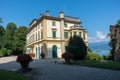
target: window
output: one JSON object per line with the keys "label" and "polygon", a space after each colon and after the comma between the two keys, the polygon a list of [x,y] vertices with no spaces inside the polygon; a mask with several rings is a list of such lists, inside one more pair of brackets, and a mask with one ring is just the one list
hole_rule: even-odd
{"label": "window", "polygon": [[84,37],[84,41],[86,37],[85,38],[85,34],[83,35]]}
{"label": "window", "polygon": [[64,32],[64,38],[67,39],[68,39],[68,32]]}
{"label": "window", "polygon": [[67,23],[65,23],[64,26],[67,27]]}
{"label": "window", "polygon": [[117,33],[117,29],[115,29],[115,33]]}
{"label": "window", "polygon": [[55,21],[52,21],[52,26],[56,26]]}
{"label": "window", "polygon": [[38,29],[40,29],[40,23],[38,26]]}
{"label": "window", "polygon": [[80,38],[82,34],[80,31],[79,34]]}
{"label": "window", "polygon": [[43,37],[43,32],[41,30],[41,40]]}
{"label": "window", "polygon": [[40,32],[38,30],[38,41],[40,38]]}
{"label": "window", "polygon": [[41,28],[43,25],[43,23],[41,23]]}
{"label": "window", "polygon": [[36,42],[37,40],[37,32],[36,34]]}
{"label": "window", "polygon": [[56,38],[56,31],[52,31],[52,37],[55,38]]}
{"label": "window", "polygon": [[77,32],[74,32],[74,35],[77,35]]}
{"label": "window", "polygon": [[70,32],[70,36],[72,36],[72,32]]}

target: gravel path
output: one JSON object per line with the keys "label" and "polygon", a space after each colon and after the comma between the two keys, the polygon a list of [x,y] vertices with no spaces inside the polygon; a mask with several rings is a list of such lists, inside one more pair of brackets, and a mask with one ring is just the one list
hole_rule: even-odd
{"label": "gravel path", "polygon": [[[33,78],[33,80],[120,80],[120,71],[115,71],[115,70],[97,69],[97,68],[90,68],[90,67],[81,67],[81,66],[75,66],[75,65],[65,65],[65,64],[62,64],[58,62],[57,63],[55,63],[55,60],[50,59],[50,60],[42,60],[40,59],[40,60],[35,60],[30,63],[30,67],[33,68],[33,70],[25,74],[25,75],[30,76]],[[20,68],[20,65],[18,63],[15,62],[15,59],[16,57],[11,57],[10,60],[12,60],[9,62],[9,59],[4,59],[4,60],[3,59],[1,60],[1,58],[0,58],[0,69],[7,69],[7,70],[17,70],[18,68]],[[4,60],[7,60],[7,63],[4,63]],[[1,62],[3,60],[3,63]],[[12,58],[12,59],[11,58]],[[6,61],[5,61],[6,62]],[[12,62],[11,62],[12,61]]]}

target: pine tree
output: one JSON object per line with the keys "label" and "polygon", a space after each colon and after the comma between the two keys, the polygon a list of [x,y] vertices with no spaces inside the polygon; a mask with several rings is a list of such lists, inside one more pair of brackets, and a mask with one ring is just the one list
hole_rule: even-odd
{"label": "pine tree", "polygon": [[68,45],[66,49],[67,49],[67,51],[71,53],[72,54],[73,54],[75,60],[83,60],[84,59],[86,54],[87,54],[87,49],[86,45],[81,37],[79,36],[74,35],[73,37],[70,37]]}

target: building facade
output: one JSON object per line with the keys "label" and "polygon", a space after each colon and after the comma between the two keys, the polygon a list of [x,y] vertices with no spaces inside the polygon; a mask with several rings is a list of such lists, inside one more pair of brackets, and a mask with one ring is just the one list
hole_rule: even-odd
{"label": "building facade", "polygon": [[40,18],[38,19],[34,19],[30,24],[26,38],[26,53],[33,53],[35,54],[35,58],[38,58],[39,60],[41,52],[45,53],[45,57],[48,58],[61,58],[62,53],[66,52],[65,51],[65,47],[67,44],[70,37],[70,36],[77,35],[81,36],[86,44],[87,46],[88,44],[87,31],[81,26],[80,25],[80,19],[75,17],[65,16],[63,12],[60,12],[59,17],[50,16],[49,13],[49,11],[46,11],[46,15],[40,14]]}
{"label": "building facade", "polygon": [[112,53],[113,55],[111,56],[113,56],[115,61],[120,61],[120,27],[118,27],[115,25],[110,25],[110,30],[111,34],[110,32],[111,39]]}

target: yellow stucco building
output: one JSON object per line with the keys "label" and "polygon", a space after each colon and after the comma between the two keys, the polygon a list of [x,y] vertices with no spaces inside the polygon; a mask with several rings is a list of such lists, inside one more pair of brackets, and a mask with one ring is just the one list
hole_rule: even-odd
{"label": "yellow stucco building", "polygon": [[46,11],[46,15],[40,14],[40,18],[38,19],[33,19],[33,20],[30,24],[26,38],[26,52],[27,54],[32,53],[36,54],[35,55],[35,58],[38,58],[39,60],[41,52],[45,53],[46,54],[46,58],[61,58],[61,54],[65,52],[65,46],[66,46],[70,36],[77,35],[81,36],[86,44],[87,46],[88,44],[87,31],[81,26],[80,25],[80,19],[75,17],[66,16],[65,17],[64,12],[60,12],[59,17],[50,16],[49,13],[49,11]]}

